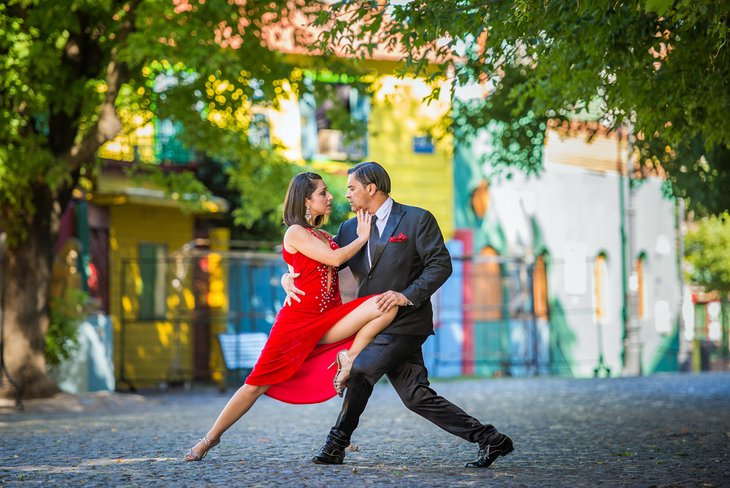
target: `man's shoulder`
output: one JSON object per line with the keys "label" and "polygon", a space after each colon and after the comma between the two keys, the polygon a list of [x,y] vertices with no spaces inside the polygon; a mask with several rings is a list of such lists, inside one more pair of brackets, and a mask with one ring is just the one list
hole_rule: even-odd
{"label": "man's shoulder", "polygon": [[348,230],[354,226],[356,227],[357,223],[357,219],[354,217],[343,221],[340,225],[340,230]]}
{"label": "man's shoulder", "polygon": [[401,212],[412,217],[419,218],[419,219],[426,215],[432,216],[431,212],[424,208],[416,206],[403,204],[397,204],[400,208]]}

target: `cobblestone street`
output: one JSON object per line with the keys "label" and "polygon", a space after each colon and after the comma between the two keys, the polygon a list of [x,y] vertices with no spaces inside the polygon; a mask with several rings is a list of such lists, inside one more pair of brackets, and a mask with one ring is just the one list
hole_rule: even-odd
{"label": "cobblestone street", "polygon": [[461,467],[475,456],[477,447],[446,433],[405,409],[389,384],[378,385],[353,439],[354,446],[342,466],[318,466],[309,461],[321,445],[339,410],[339,398],[319,405],[291,406],[263,397],[246,417],[231,429],[201,463],[183,463],[182,452],[205,433],[232,392],[223,395],[212,389],[138,395],[86,395],[71,402],[28,401],[26,413],[17,413],[8,408],[0,409],[0,486],[396,486],[727,486],[730,472],[730,373],[695,375],[662,375],[653,377],[585,380],[552,378],[440,381],[433,384],[437,391],[483,421],[492,423],[513,438],[516,451],[487,470],[471,470]]}

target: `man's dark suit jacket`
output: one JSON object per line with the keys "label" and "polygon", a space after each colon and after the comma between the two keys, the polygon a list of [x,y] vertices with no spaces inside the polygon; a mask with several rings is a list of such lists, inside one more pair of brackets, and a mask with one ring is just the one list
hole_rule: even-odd
{"label": "man's dark suit jacket", "polygon": [[[409,335],[433,335],[433,314],[430,297],[446,280],[452,272],[451,259],[436,220],[431,213],[421,208],[394,203],[385,228],[377,244],[372,270],[369,265],[366,245],[342,267],[349,266],[358,284],[358,296],[366,296],[392,290],[403,293],[414,305],[400,308],[395,320],[382,332]],[[357,219],[353,218],[342,223],[335,240],[340,247],[350,243],[357,238]]]}

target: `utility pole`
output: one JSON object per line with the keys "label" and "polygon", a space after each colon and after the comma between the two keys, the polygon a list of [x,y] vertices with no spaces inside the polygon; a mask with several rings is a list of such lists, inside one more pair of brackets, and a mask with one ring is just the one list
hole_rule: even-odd
{"label": "utility pole", "polygon": [[[634,157],[632,125],[628,124],[626,128],[626,164],[623,166],[622,147],[623,131],[619,130],[618,136],[619,154],[620,188],[621,213],[623,282],[622,286],[623,294],[623,303],[622,310],[623,314],[624,336],[623,344],[624,348],[623,376],[638,376],[642,375],[641,357],[642,349],[639,324],[636,319],[638,282],[635,253],[635,222],[636,212],[632,176]],[[627,175],[624,179],[624,170]],[[624,206],[625,199],[628,204]]]}

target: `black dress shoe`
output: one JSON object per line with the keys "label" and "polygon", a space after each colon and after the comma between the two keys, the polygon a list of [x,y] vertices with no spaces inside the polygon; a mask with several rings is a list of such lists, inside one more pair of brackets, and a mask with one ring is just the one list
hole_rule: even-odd
{"label": "black dress shoe", "polygon": [[334,444],[326,443],[312,459],[312,462],[319,464],[342,464],[345,457],[345,452],[343,448],[341,448]]}
{"label": "black dress shoe", "polygon": [[503,434],[499,434],[495,440],[483,447],[480,447],[476,460],[466,463],[466,467],[477,468],[487,468],[500,456],[505,456],[513,451],[513,444],[510,438]]}

